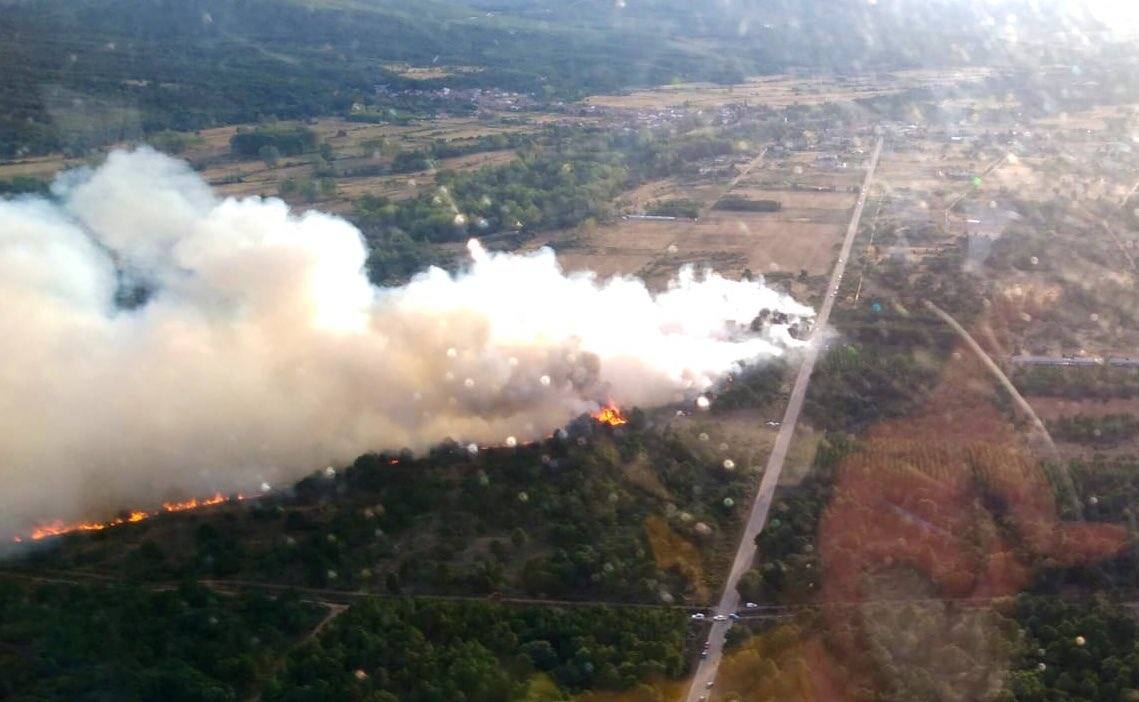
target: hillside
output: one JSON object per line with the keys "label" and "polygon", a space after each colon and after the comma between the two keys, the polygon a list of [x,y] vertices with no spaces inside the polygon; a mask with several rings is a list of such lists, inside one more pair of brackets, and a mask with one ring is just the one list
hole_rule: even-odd
{"label": "hillside", "polygon": [[[0,103],[8,107],[0,117],[0,158],[66,149],[76,153],[95,145],[165,129],[188,130],[271,118],[290,119],[349,113],[353,108],[373,114],[429,115],[470,111],[470,101],[442,100],[439,88],[490,87],[561,99],[683,80],[739,82],[744,76],[795,68],[834,72],[983,62],[1005,54],[998,17],[981,23],[986,8],[961,3],[857,2],[846,0],[820,5],[799,0],[752,0],[746,3],[628,2],[519,2],[508,0],[434,0],[416,3],[414,12],[392,0],[252,0],[236,3],[219,0],[77,0],[4,0],[0,5]],[[1054,19],[1031,14],[1029,22],[1048,26]],[[398,70],[392,63],[418,68],[418,73]]]}

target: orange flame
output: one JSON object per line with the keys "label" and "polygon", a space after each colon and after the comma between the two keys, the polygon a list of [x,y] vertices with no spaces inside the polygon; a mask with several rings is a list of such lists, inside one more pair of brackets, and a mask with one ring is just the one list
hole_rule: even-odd
{"label": "orange flame", "polygon": [[[219,493],[215,493],[212,497],[198,499],[194,499],[178,502],[167,502],[162,504],[162,511],[167,512],[176,512],[188,510],[220,504],[226,501],[226,497]],[[239,495],[238,500],[243,499],[243,496]]]}
{"label": "orange flame", "polygon": [[603,424],[615,427],[627,424],[628,420],[623,415],[615,403],[610,402],[591,415],[595,420]]}
{"label": "orange flame", "polygon": [[[129,523],[137,523],[165,512],[178,512],[221,504],[229,499],[221,494],[217,493],[211,497],[184,501],[163,503],[160,511],[135,510],[107,521],[97,522],[81,522],[67,523],[57,520],[36,526],[26,536],[34,541],[76,532],[90,532],[99,531]],[[24,538],[18,535],[11,538],[14,543],[21,543]],[[244,495],[238,494],[234,499],[240,501],[246,499]]]}

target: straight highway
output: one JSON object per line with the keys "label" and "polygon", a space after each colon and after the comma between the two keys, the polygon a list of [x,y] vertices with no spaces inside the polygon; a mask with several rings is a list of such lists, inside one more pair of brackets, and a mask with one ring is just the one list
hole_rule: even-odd
{"label": "straight highway", "polygon": [[686,698],[687,702],[697,702],[708,694],[708,689],[715,679],[722,659],[726,632],[733,622],[726,618],[739,609],[739,596],[736,589],[741,576],[751,567],[756,555],[755,539],[764,526],[801,411],[812,372],[818,357],[829,318],[858,229],[859,224],[884,141],[879,137],[874,147],[843,243],[801,363],[782,422],[760,483],[719,603],[713,613],[722,620],[712,622],[706,657],[699,662]]}

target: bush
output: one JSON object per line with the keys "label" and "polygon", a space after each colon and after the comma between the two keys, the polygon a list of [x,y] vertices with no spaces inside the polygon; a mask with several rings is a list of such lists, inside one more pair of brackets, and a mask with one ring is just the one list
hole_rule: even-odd
{"label": "bush", "polygon": [[688,198],[678,198],[653,202],[648,204],[645,208],[645,213],[649,215],[658,216],[684,217],[685,218],[695,219],[699,216],[700,208],[700,204]]}
{"label": "bush", "polygon": [[230,147],[233,154],[246,158],[261,157],[262,149],[275,148],[279,155],[294,156],[313,151],[317,148],[317,133],[303,126],[272,125],[258,127],[252,131],[240,131],[230,138]]}
{"label": "bush", "polygon": [[715,205],[715,209],[729,211],[762,212],[777,212],[781,210],[781,201],[766,199],[754,200],[741,196],[728,195],[720,199]]}

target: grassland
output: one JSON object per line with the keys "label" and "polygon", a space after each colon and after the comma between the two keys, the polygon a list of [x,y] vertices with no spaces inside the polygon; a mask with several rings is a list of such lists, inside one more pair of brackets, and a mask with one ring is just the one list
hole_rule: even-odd
{"label": "grassland", "polygon": [[982,79],[991,73],[988,69],[974,68],[957,70],[913,70],[890,72],[877,75],[843,76],[812,75],[809,81],[794,75],[775,75],[750,78],[745,83],[723,86],[706,83],[682,83],[635,91],[621,95],[604,95],[587,98],[585,103],[604,107],[634,109],[659,109],[673,107],[713,108],[740,103],[778,107],[816,105],[833,102],[845,102],[899,92],[912,88],[936,88]]}

